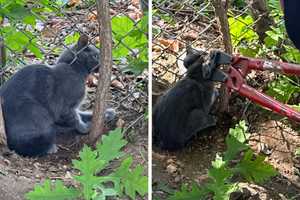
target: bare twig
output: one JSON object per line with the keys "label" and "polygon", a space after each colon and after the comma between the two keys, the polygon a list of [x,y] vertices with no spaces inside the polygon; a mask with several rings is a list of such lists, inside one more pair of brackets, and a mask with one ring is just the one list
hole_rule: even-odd
{"label": "bare twig", "polygon": [[112,43],[111,20],[110,15],[109,0],[97,0],[97,8],[99,27],[101,48],[100,59],[101,66],[99,70],[99,81],[96,93],[96,100],[93,114],[92,125],[91,131],[89,137],[89,143],[93,144],[103,133],[104,129],[104,113],[106,106],[106,102],[105,100],[110,87],[111,72],[112,66]]}
{"label": "bare twig", "polygon": [[7,141],[5,129],[4,119],[3,115],[2,106],[2,100],[0,97],[0,145],[8,146],[7,145]]}

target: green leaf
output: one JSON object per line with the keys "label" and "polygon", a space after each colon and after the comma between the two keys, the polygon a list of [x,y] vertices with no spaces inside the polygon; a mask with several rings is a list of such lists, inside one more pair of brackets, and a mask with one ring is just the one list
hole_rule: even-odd
{"label": "green leaf", "polygon": [[212,162],[212,168],[209,169],[208,175],[211,179],[211,181],[207,184],[207,188],[210,192],[214,194],[214,199],[219,200],[229,200],[230,194],[233,192],[237,191],[239,188],[237,184],[229,183],[229,180],[233,175],[232,171],[226,168],[226,162],[217,153],[215,161]]}
{"label": "green leaf", "polygon": [[100,171],[105,167],[106,163],[106,161],[102,159],[97,156],[97,152],[92,150],[91,148],[85,145],[84,146],[83,148],[79,153],[80,160],[74,160],[72,161],[74,168],[80,170],[81,173],[86,174],[94,174]]}
{"label": "green leaf", "polygon": [[134,29],[134,23],[129,17],[125,16],[116,16],[112,18],[112,31],[115,39],[119,41],[123,39],[128,33]]}
{"label": "green leaf", "polygon": [[229,135],[235,138],[240,142],[243,143],[247,140],[249,139],[250,135],[250,133],[247,133],[247,130],[248,128],[245,121],[243,120],[241,121],[237,124],[236,125],[234,129],[231,128],[229,131]]}
{"label": "green leaf", "polygon": [[235,137],[228,135],[226,138],[226,143],[227,149],[224,154],[224,159],[227,161],[229,161],[233,159],[237,156],[237,154],[244,150],[248,149],[249,147],[245,144],[242,143],[235,138]]}
{"label": "green leaf", "polygon": [[250,133],[247,132],[248,127],[246,125],[245,120],[241,121],[236,125],[234,129],[230,128],[229,133],[226,138],[226,143],[227,149],[224,154],[224,157],[226,161],[230,161],[230,160],[234,159],[237,154],[242,151],[248,149],[248,146],[244,144],[249,138],[250,137]]}
{"label": "green leaf", "polygon": [[251,16],[249,15],[248,15],[245,17],[241,16],[237,17],[230,17],[229,16],[228,21],[230,28],[230,32],[232,41],[234,46],[238,46],[241,42],[242,41],[250,42],[254,41],[258,39],[258,36],[255,31],[254,32],[252,27],[254,24],[254,22]]}
{"label": "green leaf", "polygon": [[113,175],[117,177],[121,178],[121,187],[122,191],[123,189],[125,190],[125,194],[129,196],[131,199],[135,199],[136,195],[137,194],[141,194],[139,195],[143,196],[147,193],[148,189],[148,180],[147,176],[143,176],[142,174],[144,170],[143,166],[139,165],[132,169],[130,168],[132,164],[132,157],[129,157],[124,160],[123,161],[120,166],[115,172]]}
{"label": "green leaf", "polygon": [[33,15],[27,15],[29,16],[25,16],[23,19],[23,21],[26,25],[27,24],[34,26],[35,26],[36,22],[36,17]]}
{"label": "green leaf", "polygon": [[300,148],[298,148],[297,150],[296,148],[295,154],[296,156],[300,156]]}
{"label": "green leaf", "polygon": [[268,89],[266,93],[271,96],[280,101],[284,103],[287,103],[295,92],[300,92],[300,87],[295,84],[294,84],[292,80],[286,76],[282,75],[277,79],[269,84]]}
{"label": "green leaf", "polygon": [[[99,183],[94,187],[95,191],[93,199],[98,200],[106,200],[107,197],[112,196],[118,196],[121,194],[120,183],[120,178],[112,176],[105,176],[99,178]],[[106,186],[103,185],[104,182],[109,183],[107,182],[112,182],[113,184],[113,186],[112,187]]]}
{"label": "green leaf", "polygon": [[195,182],[192,186],[191,190],[190,191],[186,185],[184,185],[182,186],[180,191],[175,192],[174,195],[171,196],[167,199],[170,200],[197,200],[204,199],[208,193],[208,191],[204,188],[199,187]]}
{"label": "green leaf", "polygon": [[67,38],[66,36],[64,41],[66,45],[69,45],[77,42],[80,36],[80,35],[77,31],[76,33],[68,35]]}
{"label": "green leaf", "polygon": [[91,148],[85,145],[79,154],[80,158],[80,160],[74,160],[72,161],[74,168],[80,170],[81,174],[80,176],[75,176],[74,179],[80,182],[83,188],[83,196],[87,199],[91,199],[94,193],[94,187],[100,181],[100,177],[95,176],[96,173],[102,170],[106,166],[106,162],[105,161],[98,158],[97,153],[96,151],[92,151]]}
{"label": "green leaf", "polygon": [[216,182],[212,182],[214,183],[209,183],[207,186],[208,190],[210,190],[213,194],[214,195],[213,198],[215,200],[229,200],[230,198],[230,194],[239,190],[238,184],[236,183],[217,182]]}
{"label": "green leaf", "polygon": [[240,173],[243,177],[249,181],[252,181],[257,183],[261,183],[278,174],[276,170],[273,167],[273,166],[265,162],[265,157],[260,155],[259,155],[255,158],[253,151],[249,149],[245,154],[243,158],[240,163],[237,164],[233,170],[238,173]]}
{"label": "green leaf", "polygon": [[217,154],[216,157],[215,161],[212,162],[212,168],[209,169],[208,174],[209,177],[216,182],[223,182],[225,181],[233,175],[231,171],[226,168],[226,163],[223,159],[222,157]]}
{"label": "green leaf", "polygon": [[114,159],[122,157],[124,154],[121,150],[127,143],[127,141],[123,139],[123,136],[122,129],[118,128],[116,130],[110,131],[108,135],[103,135],[101,140],[102,141],[97,144],[96,149],[98,151],[99,155],[99,159],[103,160],[108,163],[109,162]]}
{"label": "green leaf", "polygon": [[27,47],[36,57],[41,59],[42,57],[43,59],[43,55],[41,51],[41,50],[31,43],[30,43]]}
{"label": "green leaf", "polygon": [[53,183],[52,186],[50,180],[46,180],[43,185],[37,185],[34,189],[34,190],[30,192],[25,195],[26,199],[31,200],[46,200],[44,199],[51,200],[73,200],[80,196],[80,192],[73,188],[72,187],[68,188],[63,185],[62,181],[58,180]]}

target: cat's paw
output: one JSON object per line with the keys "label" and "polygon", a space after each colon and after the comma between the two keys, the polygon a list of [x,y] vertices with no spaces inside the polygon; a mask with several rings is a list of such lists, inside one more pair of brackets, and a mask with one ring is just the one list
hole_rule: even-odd
{"label": "cat's paw", "polygon": [[80,122],[78,125],[77,130],[82,134],[88,134],[90,130],[91,126],[91,122],[83,123],[85,122]]}
{"label": "cat's paw", "polygon": [[105,110],[104,119],[105,123],[109,122],[115,119],[117,114],[115,110],[116,109],[110,108],[109,108]]}
{"label": "cat's paw", "polygon": [[52,154],[57,153],[58,149],[58,148],[56,144],[53,144],[49,150],[48,149],[47,154]]}

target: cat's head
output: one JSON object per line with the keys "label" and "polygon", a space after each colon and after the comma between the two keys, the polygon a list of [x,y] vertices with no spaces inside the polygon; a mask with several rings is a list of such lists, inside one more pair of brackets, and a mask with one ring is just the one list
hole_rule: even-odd
{"label": "cat's head", "polygon": [[185,68],[188,69],[194,64],[196,63],[201,64],[205,61],[204,60],[205,57],[208,53],[204,51],[192,48],[193,47],[188,46],[186,52],[186,57],[184,59],[183,63]]}
{"label": "cat's head", "polygon": [[187,49],[187,54],[183,62],[185,67],[187,70],[187,76],[190,78],[200,81],[204,80],[203,75],[203,65],[208,54],[207,52],[199,50],[190,47],[188,48]]}
{"label": "cat's head", "polygon": [[79,38],[77,43],[73,45],[67,49],[62,53],[58,59],[57,63],[66,63],[79,68],[83,67],[87,69],[88,73],[95,71],[100,67],[100,62],[99,64],[100,58],[100,52],[95,46],[87,44],[89,39],[87,35],[82,34]]}
{"label": "cat's head", "polygon": [[[223,82],[226,80],[227,76],[220,68],[219,70],[217,63],[214,63],[219,61],[221,55],[219,51],[214,50],[209,52],[209,53],[199,50],[193,49],[188,49],[186,58],[184,60],[184,64],[187,69],[187,77],[188,77],[197,81],[202,82],[210,81],[217,82]],[[222,59],[226,60],[228,63],[231,58],[231,56],[227,55],[227,57],[223,55]]]}

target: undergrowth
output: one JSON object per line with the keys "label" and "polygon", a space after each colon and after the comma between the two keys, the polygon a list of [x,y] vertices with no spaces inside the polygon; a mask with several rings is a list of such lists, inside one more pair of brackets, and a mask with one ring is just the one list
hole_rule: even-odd
{"label": "undergrowth", "polygon": [[180,191],[176,192],[167,199],[170,200],[192,200],[207,199],[207,197],[212,196],[214,200],[229,200],[232,193],[240,190],[239,183],[239,177],[249,182],[262,183],[277,175],[277,171],[269,164],[264,161],[265,157],[261,155],[255,155],[254,153],[246,143],[250,136],[250,135],[247,131],[247,127],[244,121],[240,121],[235,127],[230,129],[227,137],[226,138],[226,146],[227,148],[225,152],[221,154],[217,154],[215,159],[212,163],[212,165],[208,172],[209,181],[205,184],[201,185],[194,183],[190,188],[186,185],[182,186]]}
{"label": "undergrowth", "polygon": [[[34,189],[26,194],[26,200],[72,200],[76,199],[93,200],[104,200],[110,197],[121,197],[126,196],[132,199],[136,199],[136,195],[145,196],[148,188],[148,178],[143,175],[144,171],[144,167],[140,165],[134,167],[132,166],[133,160],[132,156],[127,155],[121,150],[127,143],[127,141],[123,139],[123,135],[121,129],[115,129],[114,131],[110,131],[108,135],[104,135],[94,150],[92,148],[85,145],[79,153],[79,159],[72,161],[73,168],[78,170],[78,174],[73,177],[74,181],[80,186],[69,186],[71,187],[64,186],[63,182],[59,180],[47,180],[42,184],[36,185]],[[121,160],[121,164],[115,169],[107,175],[102,175],[111,165],[113,160]]]}
{"label": "undergrowth", "polygon": [[[45,59],[45,52],[48,48],[49,44],[45,44],[41,31],[37,31],[39,24],[47,24],[49,16],[57,16],[64,20],[61,10],[68,10],[63,1],[39,0],[40,1],[20,0],[0,0],[0,24],[5,26],[0,26],[0,38],[2,38],[6,47],[7,52],[7,61],[19,64],[26,64],[22,59],[16,59],[15,53],[24,56],[24,53],[28,51],[32,53],[34,57],[41,60]],[[148,32],[148,15],[146,12],[140,19],[135,21],[124,14],[120,14],[112,18],[112,30],[114,46],[113,51],[113,56],[119,66],[124,66],[120,70],[129,71],[137,75],[141,74],[148,66],[148,40],[147,36]],[[76,43],[79,37],[79,32],[71,32],[62,39],[65,45]],[[51,50],[59,54],[62,50],[61,48],[57,47]],[[98,42],[95,46],[100,46]]]}
{"label": "undergrowth", "polygon": [[[249,12],[244,13],[246,14],[236,16],[236,14],[232,11],[229,12],[229,20],[230,31],[233,47],[240,53],[245,56],[252,57],[260,57],[262,58],[279,60],[294,63],[300,63],[300,54],[299,50],[295,48],[291,41],[288,38],[287,32],[286,32],[283,18],[283,14],[278,0],[268,0],[267,4],[270,11],[270,15],[274,21],[274,24],[270,26],[270,30],[267,31],[263,42],[259,42],[258,38],[259,38],[258,34],[254,31],[255,22]],[[278,75],[275,79],[270,81],[266,89],[267,94],[284,103],[291,104],[292,107],[298,106],[296,102],[293,101],[300,91],[300,81],[298,77],[294,76]]]}

